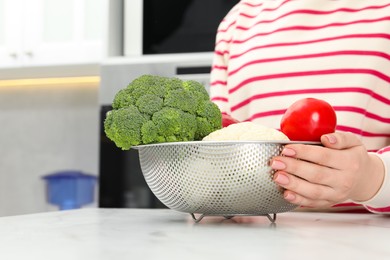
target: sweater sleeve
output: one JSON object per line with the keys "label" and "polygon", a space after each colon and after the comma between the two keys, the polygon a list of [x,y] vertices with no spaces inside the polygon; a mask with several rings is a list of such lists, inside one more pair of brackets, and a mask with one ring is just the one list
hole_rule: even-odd
{"label": "sweater sleeve", "polygon": [[369,200],[362,203],[368,210],[374,213],[383,214],[390,214],[390,175],[389,177],[390,171],[390,146],[381,149],[376,153],[378,157],[382,160],[384,166],[385,172],[384,179],[382,185],[377,193],[374,197]]}

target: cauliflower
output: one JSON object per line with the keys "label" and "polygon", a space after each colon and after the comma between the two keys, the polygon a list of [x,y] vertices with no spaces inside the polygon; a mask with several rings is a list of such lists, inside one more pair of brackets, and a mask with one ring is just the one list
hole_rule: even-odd
{"label": "cauliflower", "polygon": [[284,141],[285,140],[290,140],[287,136],[280,131],[252,122],[242,122],[238,123],[232,124],[224,128],[215,131],[209,134],[203,138],[203,141],[233,141],[238,140],[247,141],[251,141],[258,140],[256,141],[280,140]]}

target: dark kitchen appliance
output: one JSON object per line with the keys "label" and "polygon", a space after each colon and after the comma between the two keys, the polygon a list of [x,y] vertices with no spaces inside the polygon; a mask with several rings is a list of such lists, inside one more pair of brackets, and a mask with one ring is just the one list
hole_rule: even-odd
{"label": "dark kitchen appliance", "polygon": [[124,51],[125,55],[140,55],[170,53],[179,53],[208,52],[213,50],[215,42],[215,37],[218,25],[231,8],[240,1],[238,0],[138,0],[124,0]]}
{"label": "dark kitchen appliance", "polygon": [[104,120],[107,112],[113,108],[109,105],[101,106],[100,121],[102,122],[100,130],[100,163],[99,168],[100,174],[99,179],[100,183],[99,188],[99,207],[110,208],[159,208],[164,207],[149,189],[145,181],[140,168],[138,153],[136,150],[132,149],[124,151],[116,147],[114,143],[105,136],[103,125]]}

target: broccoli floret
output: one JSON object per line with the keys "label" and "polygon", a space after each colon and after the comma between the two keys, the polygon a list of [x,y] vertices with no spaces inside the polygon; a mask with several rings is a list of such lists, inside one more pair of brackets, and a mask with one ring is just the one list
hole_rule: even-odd
{"label": "broccoli floret", "polygon": [[200,140],[205,136],[214,131],[222,128],[222,117],[219,109],[215,104],[210,101],[208,94],[203,85],[195,81],[186,81],[176,78],[171,78],[152,75],[144,75],[132,81],[126,88],[122,89],[116,94],[112,104],[113,110],[107,114],[104,124],[105,131],[108,138],[115,142],[118,147],[126,150],[136,145],[154,143],[184,141]]}
{"label": "broccoli floret", "polygon": [[168,83],[169,79],[163,77],[150,75],[144,75],[138,78],[137,78],[133,81],[127,86],[127,89],[131,90],[131,96],[135,99],[137,100],[142,96],[146,94],[150,94],[155,95],[161,98],[163,98],[166,94],[166,87]]}
{"label": "broccoli floret", "polygon": [[145,113],[149,115],[152,115],[163,108],[163,104],[164,102],[162,98],[152,94],[146,94],[142,96],[137,100],[136,105],[138,108],[140,112]]}
{"label": "broccoli floret", "polygon": [[165,138],[159,135],[157,126],[152,122],[154,121],[148,121],[144,124],[142,125],[141,130],[142,142],[145,144],[153,143],[158,142],[165,142]]}
{"label": "broccoli floret", "polygon": [[108,138],[115,142],[117,146],[125,150],[131,149],[129,148],[134,145],[138,145],[142,140],[141,133],[141,128],[143,124],[147,122],[148,119],[141,113],[139,111],[135,106],[132,105],[127,107],[109,111],[104,122],[104,126],[105,132]]}
{"label": "broccoli floret", "polygon": [[198,108],[196,112],[197,117],[197,121],[198,131],[196,132],[195,139],[199,140],[203,138],[203,137],[216,130],[217,129],[219,129],[222,124],[222,120],[220,111],[216,104],[208,101],[207,100],[203,100],[199,102]]}
{"label": "broccoli floret", "polygon": [[164,103],[165,106],[179,109],[190,113],[193,114],[195,113],[198,105],[198,102],[196,102],[194,94],[182,88],[180,89],[174,89],[172,90],[166,95]]}
{"label": "broccoli floret", "polygon": [[194,114],[187,113],[179,109],[166,107],[161,110],[155,113],[152,118],[153,123],[157,126],[158,132],[158,136],[162,136],[165,140],[169,142],[176,141],[187,141],[194,140],[194,138],[197,128],[196,118]]}
{"label": "broccoli floret", "polygon": [[116,95],[112,104],[112,107],[115,109],[119,109],[125,107],[127,107],[131,105],[135,105],[135,103],[136,99],[131,95],[131,90],[130,90],[126,88],[125,89],[121,89]]}
{"label": "broccoli floret", "polygon": [[136,102],[143,96],[148,94],[150,95],[154,95],[161,98],[165,97],[166,87],[165,87],[167,80],[166,78],[157,76],[148,75],[144,75],[138,78],[133,81],[125,88],[118,91],[113,101],[112,107],[115,109],[126,107],[130,105],[136,105]]}
{"label": "broccoli floret", "polygon": [[205,100],[205,101],[209,101],[209,96],[207,91],[203,85],[200,82],[192,80],[188,80],[183,82],[183,87],[187,90],[194,94],[197,97],[198,101]]}

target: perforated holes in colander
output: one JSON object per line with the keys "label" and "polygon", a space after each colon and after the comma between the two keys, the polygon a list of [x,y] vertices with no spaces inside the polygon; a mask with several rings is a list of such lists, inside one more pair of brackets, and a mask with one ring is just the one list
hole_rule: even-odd
{"label": "perforated holes in colander", "polygon": [[239,144],[217,145],[199,145],[157,146],[140,149],[140,158],[142,170],[149,186],[156,196],[166,205],[170,208],[185,212],[213,215],[236,215],[241,214],[260,215],[287,211],[297,207],[286,202],[283,198],[279,189],[272,180],[272,172],[268,164],[271,157],[280,153],[282,145],[266,143],[262,144]]}

